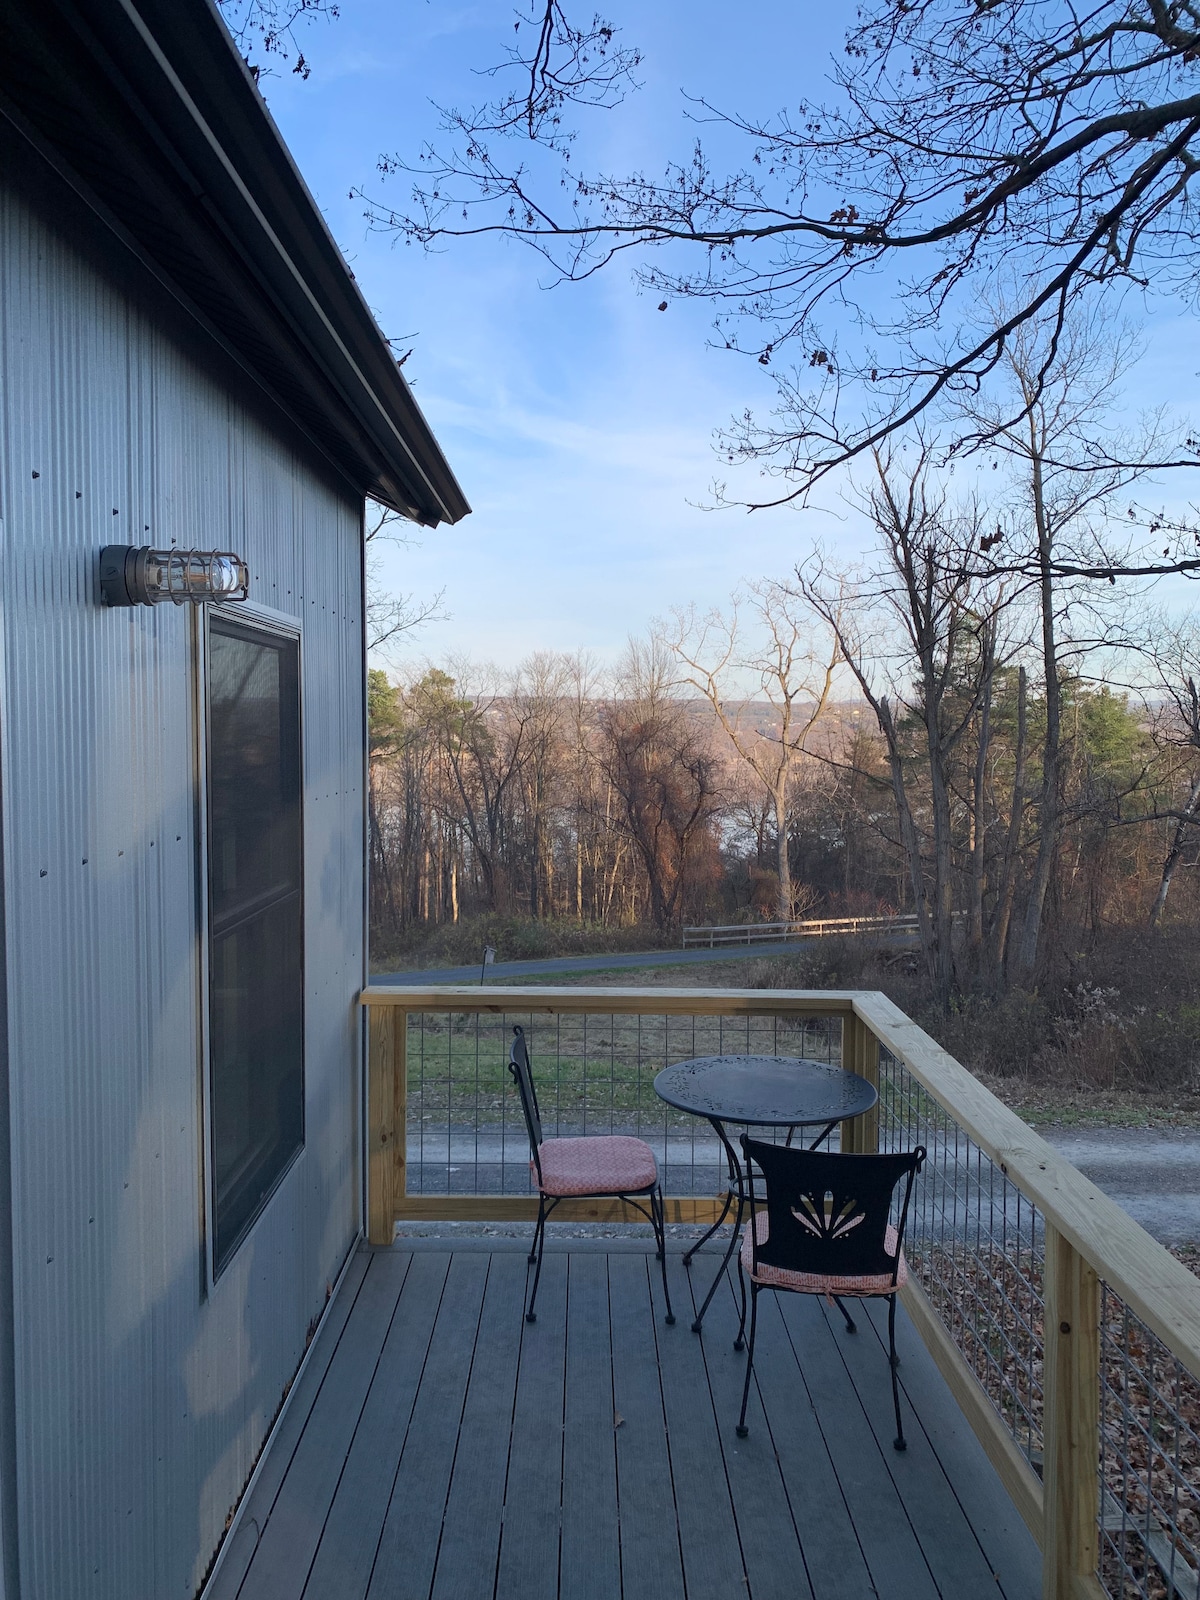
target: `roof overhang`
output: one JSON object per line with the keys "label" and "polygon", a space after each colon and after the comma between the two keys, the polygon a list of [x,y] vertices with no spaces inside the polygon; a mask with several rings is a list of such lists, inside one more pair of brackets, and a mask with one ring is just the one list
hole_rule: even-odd
{"label": "roof overhang", "polygon": [[471,509],[213,4],[201,0],[0,0],[0,111],[188,310],[301,428],[349,484],[420,523],[455,522]]}

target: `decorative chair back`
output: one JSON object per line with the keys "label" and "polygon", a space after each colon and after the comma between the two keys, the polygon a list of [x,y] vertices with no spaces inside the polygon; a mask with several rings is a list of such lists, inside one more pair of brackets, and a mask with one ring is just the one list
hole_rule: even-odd
{"label": "decorative chair back", "polygon": [[[803,1150],[742,1137],[750,1188],[752,1249],[755,1263],[822,1276],[889,1276],[895,1284],[913,1181],[926,1156],[924,1146],[905,1153],[848,1154]],[[759,1244],[755,1217],[759,1202],[755,1189],[755,1163],[761,1169],[768,1220],[767,1239]],[[903,1179],[905,1184],[897,1218],[895,1254],[887,1249],[887,1231],[891,1218],[893,1194]]]}
{"label": "decorative chair back", "polygon": [[523,1028],[514,1024],[508,1065],[517,1086],[539,1185],[543,1181],[539,1151],[543,1136],[540,1114]]}

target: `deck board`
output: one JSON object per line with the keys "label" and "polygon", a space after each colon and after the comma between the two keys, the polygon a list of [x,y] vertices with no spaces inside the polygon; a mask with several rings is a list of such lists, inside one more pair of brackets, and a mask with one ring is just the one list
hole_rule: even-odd
{"label": "deck board", "polygon": [[[928,1436],[900,1395],[907,1450],[899,1454],[892,1448],[895,1426],[887,1347],[875,1336],[869,1306],[852,1307],[859,1332],[838,1339],[839,1351],[863,1404],[864,1413],[939,1591],[986,1595],[996,1580],[976,1535],[963,1513]],[[841,1324],[839,1313],[817,1301],[828,1325]]]}
{"label": "deck board", "polygon": [[470,1371],[474,1354],[489,1263],[486,1255],[452,1255],[425,1364],[399,1463],[367,1593],[370,1600],[427,1600],[433,1580]]}
{"label": "deck board", "polygon": [[786,1330],[777,1296],[762,1296],[760,1302],[754,1383],[760,1394],[779,1467],[788,1489],[792,1514],[799,1531],[806,1570],[817,1600],[861,1600],[873,1590],[850,1507],[835,1471],[815,1407]]}
{"label": "deck board", "polygon": [[368,1587],[445,1282],[450,1258],[422,1254],[412,1261],[339,1482],[304,1592],[304,1600],[362,1600]]}
{"label": "deck board", "polygon": [[[713,1300],[703,1326],[704,1355],[716,1425],[725,1460],[727,1481],[739,1535],[748,1590],[759,1600],[809,1600],[811,1590],[786,1484],[781,1474],[758,1391],[752,1382],[747,1413],[748,1437],[739,1439],[735,1430],[745,1378],[747,1354],[733,1349],[738,1323],[738,1308],[729,1286],[723,1285]],[[695,1267],[694,1311],[698,1309],[707,1280]]]}
{"label": "deck board", "polygon": [[[372,1260],[278,1494],[262,1530],[239,1595],[253,1595],[255,1600],[293,1600],[302,1593],[380,1355],[395,1313],[409,1260],[398,1253],[394,1258]],[[321,1440],[321,1448],[312,1448],[313,1438]]]}
{"label": "deck board", "polygon": [[490,1265],[479,1338],[472,1367],[431,1600],[459,1600],[474,1593],[490,1594],[498,1559],[512,1427],[514,1395],[521,1344],[526,1278],[525,1257],[510,1254],[494,1256]]}
{"label": "deck board", "polygon": [[649,1257],[615,1256],[608,1257],[621,1558],[623,1600],[686,1600],[675,1512],[675,1489],[667,1441],[656,1342],[673,1337],[676,1329],[663,1325],[663,1307],[654,1305],[647,1277]]}
{"label": "deck board", "polygon": [[[660,1366],[675,1491],[675,1506],[688,1600],[719,1600],[749,1592],[724,1463],[719,1431],[710,1396],[703,1337],[691,1333],[692,1303],[687,1277],[675,1294],[681,1311],[673,1328],[664,1328],[659,1337]],[[711,1281],[712,1268],[702,1255],[692,1268],[699,1289]]]}
{"label": "deck board", "polygon": [[524,1323],[506,1488],[503,1528],[494,1600],[537,1600],[558,1595],[561,1520],[564,1375],[568,1257],[546,1255],[536,1306],[537,1322]]}
{"label": "deck board", "polygon": [[823,1315],[820,1302],[813,1296],[781,1295],[776,1297],[811,1396],[816,1397],[823,1435],[839,1483],[854,1518],[857,1535],[875,1588],[890,1600],[929,1600],[939,1594],[928,1563],[891,1477],[891,1463],[885,1460],[868,1422],[863,1404],[844,1363],[838,1341],[861,1336],[846,1334],[839,1315],[836,1333]]}
{"label": "deck board", "polygon": [[688,1275],[674,1249],[667,1262],[679,1321],[666,1327],[655,1260],[626,1243],[610,1252],[591,1244],[546,1254],[536,1324],[524,1323],[525,1250],[500,1240],[493,1251],[429,1240],[411,1251],[375,1251],[349,1276],[248,1505],[259,1534],[251,1559],[224,1563],[204,1600],[459,1600],[807,1600],[851,1600],[876,1592],[894,1600],[957,1600],[962,1593],[999,1593],[1007,1600],[1036,1600],[1040,1555],[910,1324],[899,1319],[909,1452],[893,1453],[890,1390],[877,1307],[852,1337],[811,1297],[762,1295],[748,1439],[734,1435],[746,1358],[731,1350],[737,1311],[732,1281],[720,1287],[700,1337],[691,1333],[689,1311],[711,1280],[712,1252],[701,1255]]}
{"label": "deck board", "polygon": [[[1029,1536],[1019,1512],[1007,1493],[997,1493],[997,1478],[963,1415],[944,1405],[944,1383],[913,1325],[905,1318],[897,1318],[897,1332],[902,1398],[922,1429],[936,1428],[936,1454],[954,1495],[986,1554],[987,1563],[1006,1600],[1040,1600],[1042,1589],[1042,1560],[1039,1548]],[[881,1305],[874,1305],[869,1312],[880,1344],[886,1339],[886,1315]]]}
{"label": "deck board", "polygon": [[586,1600],[619,1593],[621,1567],[617,1494],[615,1421],[607,1264],[605,1257],[595,1253],[569,1258],[562,1472],[562,1524],[559,1593],[562,1600]]}
{"label": "deck board", "polygon": [[[314,1346],[295,1385],[242,1507],[241,1521],[205,1593],[205,1600],[236,1600],[256,1548],[260,1532],[266,1526],[297,1445],[308,1424],[314,1404],[345,1329],[372,1258],[365,1251],[357,1251],[347,1266],[337,1299],[329,1306],[320,1338]],[[395,1252],[394,1264],[403,1270],[404,1262],[400,1252]]]}

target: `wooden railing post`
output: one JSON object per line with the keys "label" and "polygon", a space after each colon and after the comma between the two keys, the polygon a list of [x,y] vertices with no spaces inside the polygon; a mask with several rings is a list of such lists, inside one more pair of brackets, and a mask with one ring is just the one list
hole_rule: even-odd
{"label": "wooden railing post", "polygon": [[1083,1595],[1100,1593],[1097,1581],[1099,1492],[1098,1455],[1100,1366],[1099,1287],[1096,1272],[1056,1229],[1048,1223],[1045,1231],[1043,1400],[1044,1468],[1043,1600],[1079,1600]]}
{"label": "wooden railing post", "polygon": [[[863,1076],[878,1089],[879,1081],[879,1042],[870,1029],[858,1016],[851,1014],[843,1017],[842,1067]],[[845,1152],[872,1153],[878,1150],[878,1105],[863,1116],[842,1122],[840,1132],[840,1148]]]}
{"label": "wooden railing post", "polygon": [[398,1164],[397,1153],[403,1161],[405,1076],[404,1047],[407,1014],[390,1004],[371,1004],[368,1009],[367,1159],[367,1235],[371,1245],[390,1245],[393,1237],[398,1200],[403,1192],[403,1166]]}

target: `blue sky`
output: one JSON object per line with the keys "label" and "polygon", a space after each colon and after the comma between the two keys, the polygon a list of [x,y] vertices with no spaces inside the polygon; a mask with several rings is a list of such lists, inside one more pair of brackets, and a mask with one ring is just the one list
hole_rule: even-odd
{"label": "blue sky", "polygon": [[[464,652],[509,667],[534,649],[589,650],[610,661],[625,640],[674,605],[720,606],[742,578],[784,577],[816,537],[853,557],[866,537],[831,490],[813,510],[746,513],[705,510],[712,478],[728,474],[711,449],[713,429],[744,408],[769,406],[771,387],[755,363],[705,348],[711,313],[702,305],[675,302],[662,314],[619,264],[585,284],[543,289],[547,271],[528,251],[500,240],[463,242],[436,256],[369,234],[351,187],[362,184],[403,201],[403,178],[380,188],[373,167],[382,150],[413,156],[437,126],[431,99],[463,104],[486,92],[471,71],[493,61],[514,15],[505,0],[471,6],[418,0],[341,0],[341,18],[312,24],[300,36],[313,73],[303,82],[284,69],[262,83],[270,108],[386,334],[414,348],[404,369],[475,510],[459,527],[420,533],[420,544],[387,555],[390,586],[425,598],[444,588],[448,620],[426,625],[408,651],[414,659]],[[643,91],[618,113],[590,117],[587,153],[597,165],[621,171],[686,153],[691,140],[680,89],[761,113],[821,93],[830,54],[840,46],[848,8],[763,0],[745,11],[713,0],[659,0],[653,6],[607,10],[644,52]],[[1153,318],[1148,355],[1128,389],[1131,408],[1167,400],[1187,403],[1199,367],[1193,314],[1173,305]],[[748,469],[743,492],[761,494],[758,476]]]}

